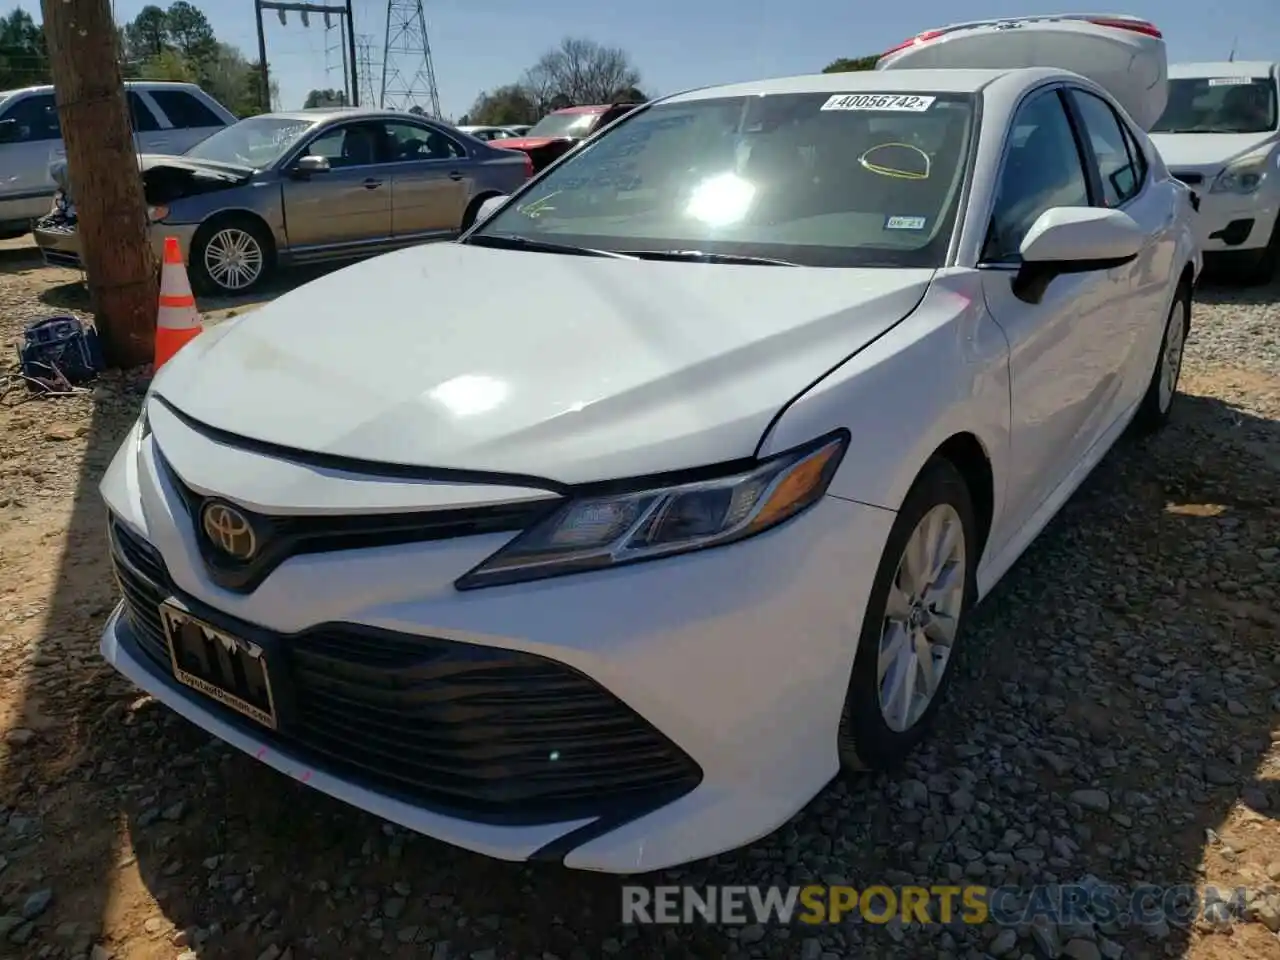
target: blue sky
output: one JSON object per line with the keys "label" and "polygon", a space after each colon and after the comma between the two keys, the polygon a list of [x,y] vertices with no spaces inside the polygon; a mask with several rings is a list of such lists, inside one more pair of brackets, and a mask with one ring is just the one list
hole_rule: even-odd
{"label": "blue sky", "polygon": [[[644,0],[636,5],[597,0],[424,0],[438,85],[445,114],[456,117],[466,111],[480,90],[515,80],[523,70],[568,33],[627,48],[643,75],[643,89],[666,93],[714,83],[814,72],[836,57],[874,54],[924,29],[970,19],[1061,12],[1090,5],[1050,0],[926,0],[868,5],[846,0],[784,0],[744,3],[739,0]],[[1096,6],[1149,18],[1164,31],[1171,61],[1226,59],[1234,40],[1238,59],[1280,59],[1280,0],[1232,0],[1205,17],[1205,6],[1182,0],[1129,0]],[[326,56],[325,30],[315,17],[307,29],[291,13],[286,28],[269,14],[266,25],[268,57],[285,108],[298,107],[310,88],[341,87],[341,55],[335,48]],[[219,38],[240,47],[251,58],[257,55],[252,0],[194,0],[207,14]],[[381,55],[386,0],[354,0],[356,33],[375,36],[375,55]],[[118,20],[131,20],[146,0],[115,0]],[[332,30],[328,46],[337,48],[337,29]]]}

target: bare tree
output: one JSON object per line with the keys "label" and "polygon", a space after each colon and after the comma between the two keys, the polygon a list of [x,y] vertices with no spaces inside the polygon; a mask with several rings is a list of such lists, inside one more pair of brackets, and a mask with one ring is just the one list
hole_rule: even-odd
{"label": "bare tree", "polygon": [[544,110],[559,95],[573,103],[585,105],[611,102],[618,92],[637,88],[642,78],[623,48],[605,46],[588,39],[565,37],[557,48],[546,53],[526,73],[522,84],[536,103]]}
{"label": "bare tree", "polygon": [[141,178],[126,106],[117,48],[118,38],[108,0],[43,0],[42,9],[70,181],[74,184],[80,247],[97,324],[110,364],[132,367],[152,361],[159,275],[149,241]]}

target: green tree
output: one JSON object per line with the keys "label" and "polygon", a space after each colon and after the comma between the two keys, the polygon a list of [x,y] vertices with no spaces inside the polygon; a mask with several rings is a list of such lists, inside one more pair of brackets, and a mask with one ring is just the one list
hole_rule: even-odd
{"label": "green tree", "polygon": [[327,88],[322,90],[313,89],[307,94],[303,105],[304,109],[320,107],[347,106],[347,96],[345,91]]}
{"label": "green tree", "polygon": [[536,122],[540,114],[538,106],[530,95],[529,91],[519,84],[510,84],[480,94],[466,116],[469,124],[480,126],[498,126]]}
{"label": "green tree", "polygon": [[174,0],[165,13],[169,42],[192,63],[203,63],[215,54],[217,42],[212,29],[205,14],[201,10],[185,0]]}
{"label": "green tree", "polygon": [[137,79],[183,82],[197,82],[197,75],[193,65],[178,51],[166,48],[158,54],[147,59],[137,66]]}
{"label": "green tree", "polygon": [[169,46],[168,21],[166,11],[157,5],[148,5],[143,7],[137,16],[123,27],[124,47],[126,59],[141,62],[161,55]]}
{"label": "green tree", "polygon": [[833,73],[874,70],[876,62],[880,59],[879,55],[874,55],[855,58],[839,58],[823,68],[822,73]]}
{"label": "green tree", "polygon": [[30,14],[21,8],[16,8],[6,17],[0,16],[0,90],[50,82],[49,61],[43,31],[34,21]]}
{"label": "green tree", "polygon": [[[279,100],[279,92],[278,83],[274,80],[270,80],[269,96],[264,98],[262,90],[262,74],[259,61],[253,61],[248,64],[247,74],[245,78],[245,97],[243,109],[235,110],[238,116],[243,117],[253,116],[267,111],[264,105],[264,100],[275,106]],[[268,63],[268,75],[272,74]],[[234,109],[229,103],[228,108]]]}

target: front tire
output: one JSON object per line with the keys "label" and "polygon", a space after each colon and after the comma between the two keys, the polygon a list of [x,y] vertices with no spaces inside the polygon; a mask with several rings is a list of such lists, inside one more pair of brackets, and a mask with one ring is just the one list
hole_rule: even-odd
{"label": "front tire", "polygon": [[246,217],[226,217],[211,221],[200,228],[192,242],[189,260],[192,283],[199,292],[220,296],[241,296],[258,289],[274,268],[274,246],[265,225]]}
{"label": "front tire", "polygon": [[975,573],[979,550],[972,499],[966,482],[951,462],[938,456],[928,462],[908,494],[891,529],[872,585],[838,732],[838,751],[845,770],[885,770],[897,767],[926,735],[950,682],[969,607],[976,594]]}
{"label": "front tire", "polygon": [[1179,288],[1170,309],[1156,362],[1147,391],[1134,418],[1134,427],[1138,434],[1154,433],[1168,422],[1176,395],[1190,322],[1192,296],[1189,285],[1184,282]]}

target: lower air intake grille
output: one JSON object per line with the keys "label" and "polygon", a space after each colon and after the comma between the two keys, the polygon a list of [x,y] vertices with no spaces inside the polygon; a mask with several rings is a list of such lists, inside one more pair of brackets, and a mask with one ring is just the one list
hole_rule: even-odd
{"label": "lower air intake grille", "polygon": [[[272,634],[207,610],[184,598],[191,610],[226,632],[265,642],[278,695],[280,731],[251,726],[254,736],[281,741],[290,751],[314,759],[317,766],[435,810],[468,819],[507,823],[553,822],[657,806],[693,789],[702,777],[696,763],[634,711],[588,677],[567,666],[532,654],[336,623],[293,635]],[[112,525],[113,558],[125,598],[128,621],[144,654],[166,671],[170,662],[157,606],[174,592],[159,554],[116,521]],[[248,723],[210,700],[201,702],[233,723]]]}

